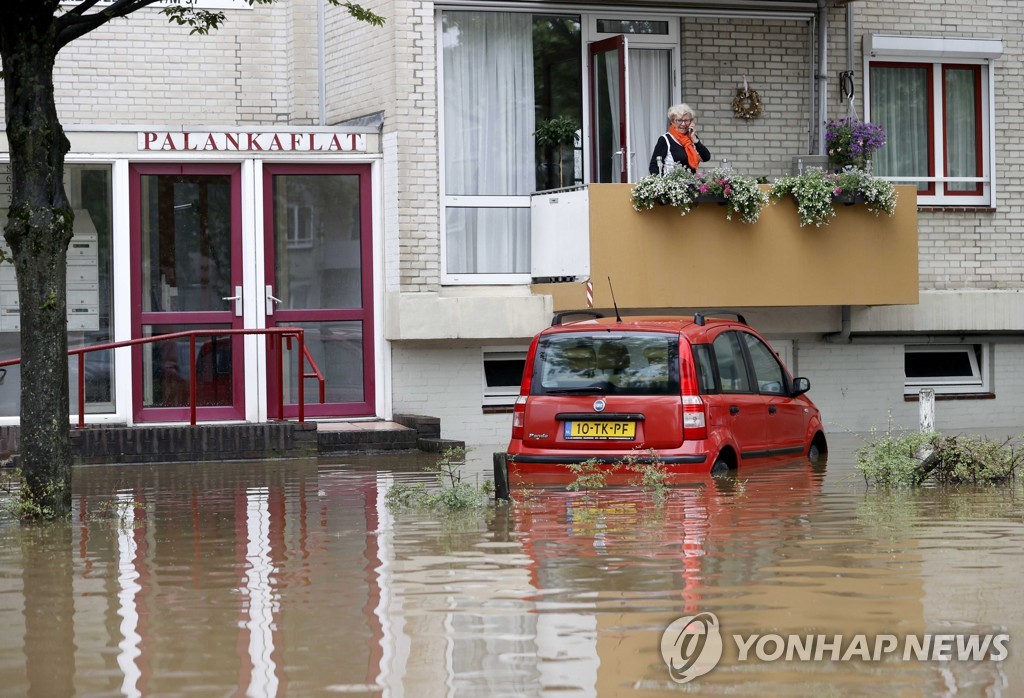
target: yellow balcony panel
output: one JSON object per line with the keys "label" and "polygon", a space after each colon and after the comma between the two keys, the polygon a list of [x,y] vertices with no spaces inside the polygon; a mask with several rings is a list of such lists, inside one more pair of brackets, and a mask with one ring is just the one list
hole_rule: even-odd
{"label": "yellow balcony panel", "polygon": [[[875,216],[862,204],[836,205],[836,217],[821,227],[800,227],[795,201],[788,197],[763,209],[757,224],[726,220],[724,205],[699,204],[683,217],[672,207],[660,206],[650,211],[634,212],[630,200],[631,184],[589,184],[589,270],[594,288],[594,307],[612,307],[608,278],[612,281],[619,308],[729,307],[916,304],[918,300],[918,243],[916,189],[911,186],[899,186],[895,216]],[[533,292],[552,296],[555,311],[586,307],[584,283],[540,283],[533,286]]]}

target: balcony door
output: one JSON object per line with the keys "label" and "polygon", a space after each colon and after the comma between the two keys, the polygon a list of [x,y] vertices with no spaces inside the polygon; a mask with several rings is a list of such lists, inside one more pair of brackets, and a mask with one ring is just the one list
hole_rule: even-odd
{"label": "balcony door", "polygon": [[657,140],[667,129],[667,109],[679,100],[679,20],[670,18],[639,19],[627,17],[612,18],[601,14],[590,16],[590,93],[592,182],[634,182],[647,174],[652,151]]}
{"label": "balcony door", "polygon": [[628,50],[626,36],[619,35],[590,44],[589,56],[592,103],[592,181],[603,183],[629,182],[630,151],[628,121],[629,87],[627,79],[627,68]]}
{"label": "balcony door", "polygon": [[[266,325],[304,328],[306,346],[326,378],[325,404],[320,404],[316,381],[297,376],[295,346],[272,346],[268,353],[268,415],[273,418],[297,416],[299,380],[304,380],[304,409],[307,416],[367,416],[375,414],[372,285],[372,227],[369,165],[267,165],[263,166],[264,208]],[[277,400],[282,387],[284,398],[283,411]],[[278,365],[284,367],[279,379]]]}
{"label": "balcony door", "polygon": [[[148,337],[188,330],[242,329],[243,325],[240,193],[240,166],[236,164],[219,165],[139,164],[130,167],[133,337]],[[237,336],[197,336],[194,346],[186,336],[133,347],[134,412],[136,421],[189,421],[193,390],[195,394],[198,421],[244,419],[244,382],[243,365],[242,338]],[[191,363],[195,361],[195,383],[191,379]]]}

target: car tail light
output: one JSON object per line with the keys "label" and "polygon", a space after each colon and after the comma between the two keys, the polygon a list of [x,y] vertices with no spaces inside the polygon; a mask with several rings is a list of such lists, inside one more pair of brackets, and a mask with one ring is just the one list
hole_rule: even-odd
{"label": "car tail light", "polygon": [[523,437],[523,431],[525,420],[525,409],[528,398],[526,395],[522,395],[517,398],[514,406],[512,422],[512,438],[521,440]]}
{"label": "car tail light", "polygon": [[683,440],[707,439],[707,429],[706,406],[699,394],[699,390],[696,373],[692,362],[683,354],[681,365],[681,375],[683,426]]}
{"label": "car tail light", "polygon": [[698,396],[682,396],[683,422],[683,436],[684,440],[688,440],[703,439],[707,438],[706,417],[705,405],[702,399]]}

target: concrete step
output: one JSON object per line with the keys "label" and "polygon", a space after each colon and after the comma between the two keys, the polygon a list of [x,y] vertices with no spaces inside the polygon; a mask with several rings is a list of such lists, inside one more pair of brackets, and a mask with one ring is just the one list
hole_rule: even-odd
{"label": "concrete step", "polygon": [[[85,464],[174,462],[313,457],[322,454],[390,452],[408,450],[440,450],[450,445],[465,445],[460,442],[439,439],[439,422],[435,418],[412,416],[408,424],[379,420],[320,422],[274,422],[259,424],[233,424],[102,426],[96,425],[70,431],[74,463]],[[15,456],[20,449],[20,430],[18,426],[0,426],[0,459]]]}

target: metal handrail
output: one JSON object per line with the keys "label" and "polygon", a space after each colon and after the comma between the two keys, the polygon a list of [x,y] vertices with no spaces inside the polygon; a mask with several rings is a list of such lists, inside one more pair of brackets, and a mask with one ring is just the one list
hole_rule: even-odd
{"label": "metal handrail", "polygon": [[[297,362],[298,386],[298,422],[304,422],[304,383],[306,378],[316,378],[319,383],[319,396],[321,405],[325,402],[325,379],[304,342],[304,329],[284,327],[254,329],[226,329],[190,330],[74,348],[68,350],[68,355],[78,355],[78,428],[85,428],[85,354],[89,353],[188,337],[190,341],[190,423],[194,426],[197,422],[197,396],[195,339],[199,336],[252,335],[266,335],[270,342],[274,336],[287,341],[290,350],[292,337],[298,342]],[[278,414],[283,418],[284,408],[283,352],[278,353]],[[0,368],[20,364],[20,358],[0,361]],[[307,360],[312,370],[309,374],[303,371]]]}

